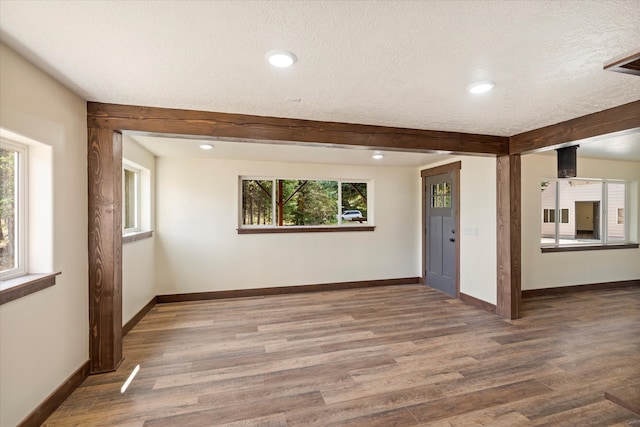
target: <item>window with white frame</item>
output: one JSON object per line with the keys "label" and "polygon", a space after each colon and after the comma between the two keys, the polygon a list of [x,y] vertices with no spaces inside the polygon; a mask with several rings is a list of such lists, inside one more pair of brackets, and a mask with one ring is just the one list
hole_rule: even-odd
{"label": "window with white frame", "polygon": [[125,234],[135,232],[141,230],[141,170],[127,163],[123,164],[123,187],[122,191],[123,197],[123,231]]}
{"label": "window with white frame", "polygon": [[368,183],[364,181],[349,180],[272,179],[240,177],[240,228],[264,227],[350,226],[370,224],[371,212],[368,199]]}
{"label": "window with white frame", "polygon": [[0,139],[0,277],[4,280],[25,275],[27,271],[26,247],[27,219],[26,205],[27,195],[26,169],[27,161],[27,147],[4,139]]}
{"label": "window with white frame", "polygon": [[629,182],[616,180],[572,178],[570,179],[550,179],[543,181],[541,200],[542,213],[541,234],[541,243],[542,247],[555,246],[592,245],[596,244],[619,243],[629,242],[629,230],[626,224],[625,215],[629,207]]}

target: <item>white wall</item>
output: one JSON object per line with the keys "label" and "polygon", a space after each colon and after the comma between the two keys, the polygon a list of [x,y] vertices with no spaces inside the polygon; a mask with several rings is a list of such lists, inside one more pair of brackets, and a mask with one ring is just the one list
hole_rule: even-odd
{"label": "white wall", "polygon": [[457,161],[462,161],[460,176],[460,229],[457,234],[460,241],[460,292],[496,305],[497,293],[496,201],[496,158],[482,157],[460,156],[423,166],[421,170]]}
{"label": "white wall", "polygon": [[[419,237],[419,221],[416,196],[419,186],[419,176],[414,168],[345,166],[180,158],[158,158],[156,163],[157,185],[156,249],[158,294],[167,294],[329,283],[351,281],[416,277],[420,270],[415,251]],[[376,230],[372,232],[341,232],[238,235],[238,176],[254,176],[320,179],[373,179],[372,192]]]}
{"label": "white wall", "polygon": [[0,127],[34,140],[52,148],[53,236],[43,236],[43,242],[53,242],[52,260],[34,260],[35,265],[52,265],[54,270],[62,272],[54,286],[0,306],[0,426],[15,426],[88,359],[88,328],[87,193],[87,155],[86,102],[33,66],[4,45],[0,45]]}
{"label": "white wall", "polygon": [[[553,178],[556,174],[556,157],[552,155],[524,155],[522,159],[522,290],[535,289],[636,279],[640,279],[640,249],[601,250],[595,251],[548,253],[540,253],[541,208],[540,183],[544,178]],[[630,220],[631,236],[637,243],[638,231],[638,213],[640,208],[637,182],[640,178],[640,162],[609,161],[578,158],[578,177],[594,178],[623,179],[637,181],[632,186],[630,201],[635,211]]]}
{"label": "white wall", "polygon": [[[123,280],[122,285],[123,325],[137,314],[150,300],[156,296],[155,281],[155,235],[154,237],[123,244],[122,252],[123,256]],[[142,198],[142,226],[145,231],[153,230],[155,225],[155,156],[139,144],[129,136],[125,134],[123,138],[123,159],[133,162],[149,171],[148,181],[144,177],[141,191],[145,194]]]}

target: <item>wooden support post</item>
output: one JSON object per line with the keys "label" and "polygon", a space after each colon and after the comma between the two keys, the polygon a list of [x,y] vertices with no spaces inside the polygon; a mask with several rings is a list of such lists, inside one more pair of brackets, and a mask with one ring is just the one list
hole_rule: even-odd
{"label": "wooden support post", "polygon": [[521,160],[519,155],[497,157],[497,288],[497,300],[496,313],[509,319],[516,319],[520,317],[521,301]]}
{"label": "wooden support post", "polygon": [[90,370],[92,374],[116,370],[122,360],[122,195],[122,135],[112,129],[104,128],[88,128],[88,171],[89,213],[88,217],[89,235],[89,305],[90,337],[89,344]]}

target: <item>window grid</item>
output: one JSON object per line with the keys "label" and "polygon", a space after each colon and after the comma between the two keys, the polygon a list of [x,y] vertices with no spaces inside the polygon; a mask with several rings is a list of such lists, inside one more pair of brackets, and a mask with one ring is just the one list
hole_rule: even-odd
{"label": "window grid", "polygon": [[451,192],[450,183],[446,182],[441,183],[433,184],[431,186],[430,200],[430,204],[432,208],[451,208]]}

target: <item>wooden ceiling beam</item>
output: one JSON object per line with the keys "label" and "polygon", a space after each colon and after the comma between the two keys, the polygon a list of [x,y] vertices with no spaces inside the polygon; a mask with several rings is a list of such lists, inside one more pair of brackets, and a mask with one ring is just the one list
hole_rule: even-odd
{"label": "wooden ceiling beam", "polygon": [[602,136],[608,134],[618,134],[636,132],[640,130],[640,100],[630,103],[541,128],[519,134],[509,138],[509,154],[522,154],[573,145],[584,139]]}
{"label": "wooden ceiling beam", "polygon": [[207,138],[270,143],[284,143],[329,146],[343,146],[364,147],[392,151],[427,152],[453,154],[502,155],[508,154],[508,138],[498,136],[356,124],[270,117],[236,114],[111,104],[88,102],[88,128],[104,128],[153,134],[187,135]]}

